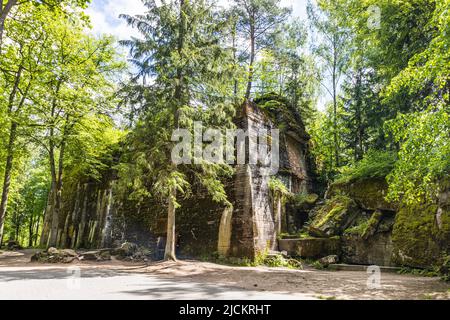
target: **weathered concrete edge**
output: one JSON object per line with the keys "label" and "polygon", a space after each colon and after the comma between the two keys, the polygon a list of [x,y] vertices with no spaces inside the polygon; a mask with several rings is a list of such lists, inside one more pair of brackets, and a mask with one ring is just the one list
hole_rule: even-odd
{"label": "weathered concrete edge", "polygon": [[[331,264],[327,267],[331,270],[340,271],[362,271],[366,272],[369,266],[365,265],[359,265],[339,264]],[[398,267],[395,267],[377,266],[379,267],[381,272],[390,273],[398,273],[402,269]]]}

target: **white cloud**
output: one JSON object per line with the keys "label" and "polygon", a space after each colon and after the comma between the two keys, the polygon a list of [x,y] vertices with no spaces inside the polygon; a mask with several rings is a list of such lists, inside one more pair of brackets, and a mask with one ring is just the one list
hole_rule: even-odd
{"label": "white cloud", "polygon": [[[93,28],[92,32],[96,34],[107,34],[112,35],[121,40],[129,39],[131,35],[138,36],[135,31],[132,30],[123,19],[119,19],[119,14],[128,14],[130,15],[141,14],[145,12],[145,8],[141,0],[92,0],[92,3],[86,11],[86,13],[90,15]],[[281,5],[293,8],[293,15],[302,19],[303,20],[307,20],[307,12],[306,8],[308,0],[281,0]],[[324,109],[325,101],[328,101],[328,97],[322,95],[319,105],[319,109]],[[227,8],[232,0],[218,0],[218,4]]]}
{"label": "white cloud", "polygon": [[[132,15],[144,13],[145,12],[145,8],[141,0],[93,0],[91,5],[85,12],[90,15],[94,33],[99,34],[110,34],[115,36],[121,40],[129,38],[132,33],[131,29],[124,20],[118,18],[120,14],[128,14]],[[293,7],[293,11],[294,15],[306,20],[306,8],[307,0],[282,0],[281,2],[283,6],[288,6]],[[227,7],[231,0],[218,0],[218,4]]]}
{"label": "white cloud", "polygon": [[91,17],[91,21],[93,28],[93,32],[97,34],[110,34],[115,36],[120,40],[128,39],[132,33],[131,29],[123,19],[119,19],[119,14],[128,14],[133,15],[145,12],[145,8],[141,0],[94,0],[86,12]]}

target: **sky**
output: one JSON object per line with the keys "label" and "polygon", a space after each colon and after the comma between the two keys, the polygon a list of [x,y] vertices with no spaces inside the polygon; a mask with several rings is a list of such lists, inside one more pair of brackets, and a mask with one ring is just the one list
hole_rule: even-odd
{"label": "sky", "polygon": [[[117,17],[121,14],[131,14],[129,15],[139,14],[144,12],[144,7],[141,0],[93,0],[87,11],[91,18],[91,22],[93,26],[93,32],[97,34],[110,34],[115,36],[120,40],[128,39],[132,33],[131,28],[126,25],[125,21]],[[306,20],[306,8],[307,0],[282,0],[282,6],[293,7],[293,15]],[[229,1],[227,0],[219,0],[219,4],[226,5]]]}
{"label": "sky", "polygon": [[[92,0],[90,7],[85,11],[91,16],[91,23],[93,28],[92,32],[96,34],[108,34],[113,35],[120,40],[129,39],[134,32],[126,23],[125,21],[119,18],[119,14],[130,14],[128,15],[142,14],[145,10],[141,0]],[[306,8],[308,0],[281,0],[281,4],[286,7],[291,7],[293,10],[293,16],[297,17],[305,21],[307,20],[307,12]],[[328,97],[322,93],[318,105],[319,110],[324,110]],[[218,0],[219,4],[225,6],[229,5],[230,0]]]}

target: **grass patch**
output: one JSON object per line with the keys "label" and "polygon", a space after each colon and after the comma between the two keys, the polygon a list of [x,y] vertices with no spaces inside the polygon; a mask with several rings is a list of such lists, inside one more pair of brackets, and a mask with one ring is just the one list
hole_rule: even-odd
{"label": "grass patch", "polygon": [[293,269],[303,269],[302,263],[296,259],[286,258],[281,255],[274,255],[270,256],[268,248],[265,251],[257,253],[255,260],[251,266],[265,266],[273,268],[282,267]]}
{"label": "grass patch", "polygon": [[437,270],[423,269],[411,268],[407,267],[403,267],[397,272],[400,274],[407,274],[420,276],[427,277],[439,277],[440,275],[438,271]]}
{"label": "grass patch", "polygon": [[368,220],[365,221],[357,225],[347,229],[344,231],[344,235],[353,235],[362,236],[369,225]]}
{"label": "grass patch", "polygon": [[209,255],[203,255],[198,259],[203,262],[208,262],[217,264],[229,266],[248,267],[253,267],[264,266],[272,268],[276,268],[281,267],[292,269],[303,269],[303,265],[302,262],[296,259],[286,258],[281,255],[269,255],[269,251],[266,250],[257,254],[254,260],[244,257],[245,258],[226,257],[220,256],[217,252]]}
{"label": "grass patch", "polygon": [[294,234],[288,233],[282,233],[278,235],[278,240],[289,239],[306,239],[311,238],[307,231],[301,231],[299,232]]}

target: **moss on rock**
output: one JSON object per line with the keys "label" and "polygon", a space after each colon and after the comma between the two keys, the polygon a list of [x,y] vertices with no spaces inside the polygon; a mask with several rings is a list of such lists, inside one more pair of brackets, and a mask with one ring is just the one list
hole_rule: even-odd
{"label": "moss on rock", "polygon": [[341,235],[355,220],[359,214],[358,208],[355,202],[349,197],[338,195],[327,201],[322,207],[318,209],[317,213],[309,228],[309,232],[314,236],[323,237],[327,237]]}
{"label": "moss on rock", "polygon": [[396,211],[398,206],[385,200],[386,194],[387,196],[388,185],[385,178],[368,178],[351,182],[346,182],[334,183],[330,188],[328,194],[329,198],[339,194],[344,194],[353,199],[363,208],[366,210],[379,210]]}
{"label": "moss on rock", "polygon": [[361,236],[364,240],[366,240],[377,232],[378,227],[381,222],[383,217],[383,213],[380,211],[375,211],[372,215],[370,219],[369,219],[366,227]]}
{"label": "moss on rock", "polygon": [[301,117],[300,113],[291,105],[287,99],[275,93],[267,93],[262,96],[255,99],[254,101],[267,116],[275,123],[276,123],[280,130],[285,132],[291,130],[297,133],[301,137],[308,139],[310,138],[306,131],[305,126]]}
{"label": "moss on rock", "polygon": [[[410,267],[418,267],[423,268],[432,266],[438,264],[444,255],[449,252],[450,236],[450,207],[439,208],[439,206],[434,204],[423,204],[421,205],[414,205],[402,206],[399,210],[397,214],[392,236],[394,248],[394,260],[397,264]],[[438,213],[440,222],[438,225],[437,218]]]}

